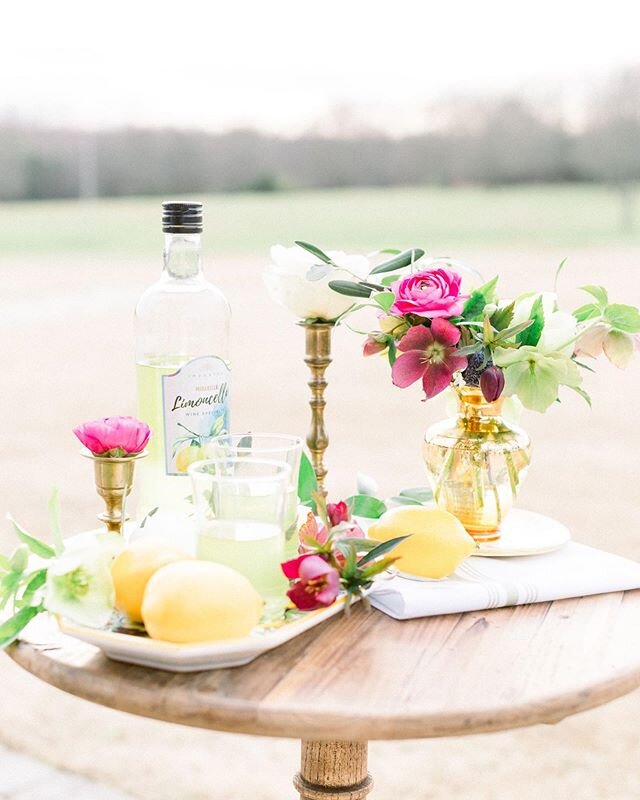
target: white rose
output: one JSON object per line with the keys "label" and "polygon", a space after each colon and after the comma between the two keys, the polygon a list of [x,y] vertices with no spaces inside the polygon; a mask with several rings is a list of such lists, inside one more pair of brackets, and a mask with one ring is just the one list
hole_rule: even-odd
{"label": "white rose", "polygon": [[330,280],[346,280],[353,281],[366,278],[370,269],[368,259],[360,255],[348,255],[341,251],[327,251],[327,254],[339,268],[329,268],[327,274],[317,280],[310,280],[307,276],[310,268],[321,263],[315,256],[298,246],[288,248],[275,244],[270,251],[272,262],[263,274],[265,284],[272,298],[301,319],[313,319],[334,320],[351,307],[354,303],[354,299],[337,293],[328,286]]}

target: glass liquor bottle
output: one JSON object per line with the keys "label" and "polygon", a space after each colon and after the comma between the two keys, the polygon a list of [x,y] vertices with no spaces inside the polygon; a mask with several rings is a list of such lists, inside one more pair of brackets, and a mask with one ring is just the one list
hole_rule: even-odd
{"label": "glass liquor bottle", "polygon": [[149,425],[152,431],[147,458],[141,462],[137,484],[140,491],[138,510],[140,518],[157,506],[162,510],[189,510],[190,483],[186,472],[189,465],[208,456],[208,442],[214,437],[229,431],[229,399],[230,377],[229,343],[230,307],[223,293],[204,278],[201,263],[202,204],[198,202],[164,202],[163,207],[162,226],[165,238],[163,270],[160,279],[144,292],[135,308],[135,327],[138,411],[139,417]]}

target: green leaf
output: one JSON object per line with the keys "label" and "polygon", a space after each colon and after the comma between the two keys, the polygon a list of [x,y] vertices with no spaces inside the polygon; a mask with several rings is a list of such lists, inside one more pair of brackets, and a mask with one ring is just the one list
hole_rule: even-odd
{"label": "green leaf", "polygon": [[0,582],[0,610],[4,609],[8,602],[15,594],[22,579],[22,571],[12,571],[4,575]]}
{"label": "green leaf", "polygon": [[560,275],[567,261],[567,257],[565,257],[560,263],[556,270],[554,281],[554,292],[557,293],[557,286]]}
{"label": "green leaf", "polygon": [[582,306],[573,312],[573,315],[578,322],[583,322],[593,318],[599,316],[601,312],[598,306],[594,304],[587,304]]}
{"label": "green leaf", "polygon": [[396,495],[389,498],[389,502],[391,506],[397,505],[406,506],[418,506],[423,504],[421,502],[413,498]]}
{"label": "green leaf", "polygon": [[326,264],[315,264],[309,267],[305,277],[309,282],[316,282],[323,279],[333,269],[332,265],[324,263]]}
{"label": "green leaf", "polygon": [[355,297],[368,298],[371,296],[373,289],[362,285],[362,284],[354,282],[341,280],[335,280],[328,283],[329,287],[338,293],[343,295]]}
{"label": "green leaf", "polygon": [[497,275],[476,290],[483,295],[487,303],[493,303],[497,301],[497,294],[496,290],[499,279],[499,275]]}
{"label": "green leaf", "polygon": [[378,546],[379,542],[371,539],[355,538],[346,538],[335,540],[334,547],[346,554],[351,547],[355,547],[357,551],[364,552],[368,552]]}
{"label": "green leaf", "polygon": [[403,541],[409,537],[409,535],[397,537],[381,543],[364,555],[358,562],[358,567],[361,567],[386,554]]}
{"label": "green leaf", "polygon": [[390,291],[388,292],[380,292],[372,296],[372,300],[378,304],[387,314],[390,308],[395,301],[395,295]]}
{"label": "green leaf", "polygon": [[533,323],[517,335],[516,341],[523,346],[531,346],[535,347],[538,343],[544,326],[544,317],[542,296],[538,295],[533,304],[529,318]]}
{"label": "green leaf", "polygon": [[620,304],[613,304],[607,306],[605,310],[605,320],[610,323],[615,330],[627,333],[635,333],[640,332],[640,312],[636,307]]}
{"label": "green leaf", "polygon": [[301,241],[295,241],[294,243],[305,250],[309,252],[318,258],[326,264],[331,264],[333,263],[330,257],[326,253],[316,246],[312,244]]}
{"label": "green leaf", "polygon": [[24,590],[22,597],[23,600],[31,598],[36,591],[46,584],[48,568],[42,568],[33,573],[28,582]]}
{"label": "green leaf", "polygon": [[41,540],[30,535],[20,527],[18,523],[8,513],[7,517],[12,524],[17,537],[25,544],[26,544],[33,553],[43,558],[47,559],[55,557],[56,553],[52,547]]}
{"label": "green leaf", "polygon": [[515,307],[515,301],[512,301],[510,304],[502,308],[498,308],[491,317],[490,321],[495,330],[501,331],[507,328],[511,323],[513,319]]}
{"label": "green leaf", "polygon": [[318,485],[317,480],[313,466],[307,454],[302,452],[298,483],[298,496],[300,503],[315,509],[315,503],[312,495],[318,491]]}
{"label": "green leaf", "polygon": [[1,554],[0,555],[0,569],[8,570],[11,568],[9,559],[5,556]]}
{"label": "green leaf", "polygon": [[386,274],[384,278],[380,279],[380,284],[386,287],[390,286],[393,283],[403,277],[402,273],[394,273],[396,274],[387,275]]}
{"label": "green leaf", "polygon": [[43,610],[41,606],[32,607],[30,606],[22,609],[16,614],[4,622],[0,627],[0,649],[4,648],[13,642],[19,635],[29,622]]}
{"label": "green leaf", "polygon": [[348,506],[352,514],[370,519],[378,519],[387,509],[385,504],[377,498],[367,495],[357,494],[359,495],[353,495],[346,500]]}
{"label": "green leaf", "polygon": [[433,500],[433,492],[431,488],[427,486],[421,486],[417,487],[413,487],[402,489],[399,493],[400,497],[411,499],[422,503],[426,503]]}
{"label": "green leaf", "polygon": [[57,486],[53,490],[49,500],[48,507],[50,525],[50,529],[56,554],[60,554],[64,551],[64,546],[61,529],[61,515],[59,493]]}
{"label": "green leaf", "polygon": [[397,349],[395,340],[391,336],[388,342],[388,349],[387,353],[390,366],[394,365],[397,355]]}
{"label": "green leaf", "polygon": [[608,303],[608,293],[604,286],[587,285],[580,287],[580,288],[594,297],[599,306],[603,309]]}
{"label": "green leaf", "polygon": [[484,309],[487,303],[485,296],[478,290],[474,290],[469,298],[466,302],[463,308],[463,317],[466,319],[475,319],[481,316]]}
{"label": "green leaf", "polygon": [[394,563],[399,559],[392,557],[382,558],[381,560],[369,565],[362,570],[362,578],[367,581],[379,574],[385,571]]}
{"label": "green leaf", "polygon": [[473,354],[482,350],[483,346],[483,342],[477,342],[477,343],[460,348],[456,349],[456,355],[463,356],[467,356]]}
{"label": "green leaf", "polygon": [[524,322],[505,329],[499,332],[495,339],[496,342],[503,342],[521,333],[526,330],[534,324],[534,320],[530,319]]}
{"label": "green leaf", "polygon": [[590,408],[592,408],[592,401],[590,396],[585,390],[578,386],[570,386],[570,388],[582,397],[586,401]]}
{"label": "green leaf", "polygon": [[379,251],[377,251],[381,254],[397,255],[403,252],[399,249],[395,248],[386,248]]}
{"label": "green leaf", "polygon": [[372,269],[370,274],[376,274],[395,271],[406,267],[417,261],[424,256],[424,250],[417,248],[406,250],[393,258],[378,265]]}

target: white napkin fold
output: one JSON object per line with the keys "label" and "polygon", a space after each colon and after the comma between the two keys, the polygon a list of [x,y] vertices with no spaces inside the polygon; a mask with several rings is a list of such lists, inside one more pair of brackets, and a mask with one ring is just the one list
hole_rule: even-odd
{"label": "white napkin fold", "polygon": [[622,557],[576,543],[571,542],[555,552],[536,556],[501,558],[470,557],[460,565],[453,576],[445,580],[423,581],[396,576],[387,581],[383,581],[369,594],[369,600],[374,607],[397,619],[405,619],[486,609],[640,588],[640,564]]}

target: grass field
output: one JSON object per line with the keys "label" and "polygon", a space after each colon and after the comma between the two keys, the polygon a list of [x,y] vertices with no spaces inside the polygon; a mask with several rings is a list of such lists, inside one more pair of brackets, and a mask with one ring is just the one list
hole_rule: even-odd
{"label": "grass field", "polygon": [[[203,197],[208,252],[241,255],[265,252],[273,242],[289,243],[300,237],[331,247],[368,250],[393,246],[418,245],[434,255],[449,255],[452,248],[468,245],[511,247],[526,244],[542,247],[571,247],[640,241],[640,203],[635,211],[635,227],[622,231],[620,195],[608,187],[587,185],[560,185],[501,188],[415,188],[347,189],[291,193],[210,195]],[[156,252],[158,246],[160,198],[104,199],[93,202],[67,201],[0,204],[0,258],[13,256],[94,254],[135,256]]]}

